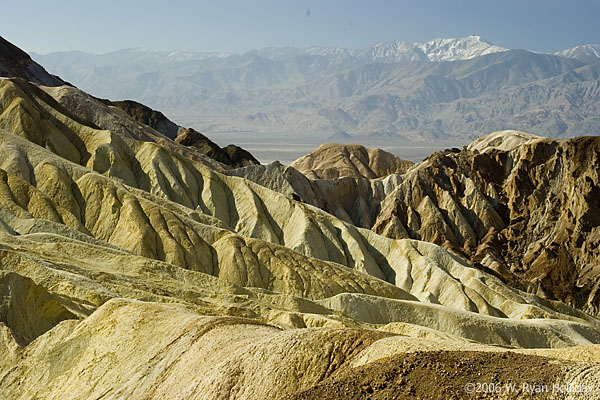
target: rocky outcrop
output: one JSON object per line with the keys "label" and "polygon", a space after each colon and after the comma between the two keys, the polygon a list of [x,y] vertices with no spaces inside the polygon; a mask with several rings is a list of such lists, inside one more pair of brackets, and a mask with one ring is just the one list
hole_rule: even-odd
{"label": "rocky outcrop", "polygon": [[228,156],[231,161],[230,165],[237,168],[242,167],[253,165],[259,165],[260,163],[251,153],[244,149],[234,144],[230,144],[223,148],[223,149]]}
{"label": "rocky outcrop", "polygon": [[68,84],[58,77],[49,73],[42,67],[33,61],[29,55],[0,36],[0,77],[15,77],[22,78],[35,83],[50,86],[60,86]]}
{"label": "rocky outcrop", "polygon": [[140,103],[130,100],[125,100],[123,101],[112,101],[111,104],[121,109],[137,121],[149,126],[169,138],[174,140],[177,136],[180,127],[170,120],[159,111],[154,110]]}
{"label": "rocky outcrop", "polygon": [[[292,167],[273,166],[270,173],[252,173],[249,169],[239,170],[239,175],[318,207],[344,220],[391,238],[411,238],[436,243],[513,285],[549,298],[562,300],[593,314],[598,314],[600,301],[596,293],[598,279],[595,266],[600,258],[597,250],[598,237],[597,162],[598,138],[578,138],[565,141],[556,141],[517,131],[499,131],[479,138],[466,147],[439,152],[401,174],[391,175],[383,179],[350,178],[332,179],[301,179]],[[341,146],[328,146],[331,160],[348,160]],[[317,163],[313,163],[317,172],[305,169],[304,174],[313,177],[321,172]],[[340,174],[352,169],[341,163]],[[305,156],[303,163],[314,158]]]}
{"label": "rocky outcrop", "polygon": [[178,143],[187,147],[192,147],[199,150],[211,158],[224,164],[230,164],[231,160],[226,152],[222,148],[202,134],[190,128],[181,131],[175,140]]}
{"label": "rocky outcrop", "polygon": [[395,238],[410,237],[437,243],[485,269],[493,271],[507,282],[558,299],[595,314],[600,311],[597,265],[600,258],[600,205],[599,201],[600,139],[596,137],[584,137],[561,141],[545,139],[512,131],[495,133],[479,139],[460,151],[448,151],[436,153],[404,175],[401,184],[382,202],[381,211],[373,228],[378,233]]}
{"label": "rocky outcrop", "polygon": [[204,135],[191,128],[181,129],[175,140],[179,144],[197,149],[211,158],[223,164],[236,168],[260,164],[251,154],[238,146],[232,145],[222,148],[208,138]]}
{"label": "rocky outcrop", "polygon": [[311,179],[335,179],[345,177],[374,179],[393,174],[403,174],[413,163],[399,158],[392,154],[380,149],[369,149],[357,144],[346,145],[331,143],[322,145],[318,149],[295,161],[290,165]]}

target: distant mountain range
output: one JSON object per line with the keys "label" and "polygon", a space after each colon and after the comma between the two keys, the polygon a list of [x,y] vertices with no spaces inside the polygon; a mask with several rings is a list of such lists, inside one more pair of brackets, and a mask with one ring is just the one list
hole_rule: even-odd
{"label": "distant mountain range", "polygon": [[98,55],[76,52],[51,53],[47,55],[31,54],[33,58],[52,72],[95,95],[112,99],[133,99],[164,111],[185,125],[192,125],[207,133],[228,132],[301,133],[315,136],[351,139],[357,135],[381,138],[433,141],[442,139],[467,141],[491,131],[510,128],[558,138],[600,133],[600,45],[580,46],[553,54],[544,54],[523,50],[512,50],[496,46],[475,35],[457,39],[436,39],[426,43],[391,42],[377,44],[367,49],[348,49],[331,47],[291,48],[269,48],[251,51],[241,55],[225,53],[161,52],[133,49]]}

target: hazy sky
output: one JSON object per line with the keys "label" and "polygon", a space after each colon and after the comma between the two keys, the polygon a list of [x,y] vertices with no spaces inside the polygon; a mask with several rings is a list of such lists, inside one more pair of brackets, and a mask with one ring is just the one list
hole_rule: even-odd
{"label": "hazy sky", "polygon": [[109,0],[97,1],[77,0],[35,1],[21,0],[2,3],[3,22],[0,28],[0,35],[27,51],[42,53],[74,49],[95,53],[102,53],[124,48],[139,47],[155,50],[223,51],[241,53],[251,49],[272,46],[288,46],[303,47],[316,45],[361,48],[379,42],[402,40],[413,42],[426,41],[438,37],[458,37],[472,34],[479,35],[500,46],[550,52],[581,44],[600,43],[600,0],[400,0],[396,1],[370,0],[314,0],[276,0],[153,1]]}

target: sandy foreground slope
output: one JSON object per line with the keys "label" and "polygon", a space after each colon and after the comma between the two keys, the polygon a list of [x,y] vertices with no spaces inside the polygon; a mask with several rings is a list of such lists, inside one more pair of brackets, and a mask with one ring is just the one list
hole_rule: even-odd
{"label": "sandy foreground slope", "polygon": [[[0,399],[48,399],[247,398],[404,398],[408,396],[465,397],[464,384],[488,379],[523,382],[596,384],[600,371],[597,366],[600,322],[574,308],[514,289],[493,276],[475,268],[435,244],[409,239],[394,240],[349,224],[325,212],[239,177],[222,174],[203,158],[179,151],[177,144],[164,140],[145,140],[158,133],[71,87],[45,88],[17,79],[0,79],[0,348]],[[464,368],[455,364],[466,359]],[[598,397],[598,391],[585,394]]]}

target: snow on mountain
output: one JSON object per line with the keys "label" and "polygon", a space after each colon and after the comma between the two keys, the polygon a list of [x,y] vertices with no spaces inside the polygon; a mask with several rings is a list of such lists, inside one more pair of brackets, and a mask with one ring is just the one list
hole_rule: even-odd
{"label": "snow on mountain", "polygon": [[359,57],[371,59],[374,61],[397,62],[406,61],[428,61],[428,57],[414,44],[403,41],[396,41],[394,42],[377,44],[366,50],[360,53]]}
{"label": "snow on mountain", "polygon": [[500,52],[509,50],[495,45],[488,42],[480,36],[468,36],[461,38],[438,38],[425,43],[416,43],[415,46],[423,52],[430,61],[450,61],[471,59],[483,55]]}
{"label": "snow on mountain", "polygon": [[355,51],[350,49],[337,47],[310,47],[305,49],[299,50],[304,54],[318,56],[352,56]]}
{"label": "snow on mountain", "polygon": [[391,42],[378,43],[370,47],[361,49],[351,49],[336,47],[311,47],[303,49],[289,48],[268,48],[255,51],[256,54],[272,59],[279,59],[302,54],[317,56],[340,58],[354,58],[364,62],[384,62],[389,63],[407,61],[450,61],[471,59],[483,55],[506,51],[507,49],[492,44],[479,36],[469,36],[461,38],[440,38],[424,43],[412,43],[400,40]]}
{"label": "snow on mountain", "polygon": [[553,54],[560,56],[577,59],[577,60],[588,63],[594,63],[600,61],[600,45],[582,45],[555,53]]}
{"label": "snow on mountain", "polygon": [[395,42],[379,43],[367,48],[359,49],[352,49],[337,47],[311,47],[300,49],[291,47],[275,48],[266,48],[252,51],[249,53],[275,60],[280,60],[301,55],[306,55],[324,57],[340,60],[346,58],[350,58],[365,62],[390,62],[413,61],[428,61],[427,56],[413,44],[405,41],[393,41]]}
{"label": "snow on mountain", "polygon": [[570,57],[598,54],[593,46],[585,46],[563,53],[565,57],[518,50],[508,50],[491,44],[477,35],[455,39],[437,39],[422,44],[399,41],[377,44],[360,50],[335,47],[285,48],[267,48],[231,55],[217,53],[157,52],[139,49],[123,50],[103,55],[87,55],[81,52],[53,54],[33,57],[49,70],[97,96],[114,99],[133,99],[176,116],[183,124],[199,126],[204,132],[230,132],[239,131],[281,133],[372,135],[403,135],[414,140],[435,140],[448,137],[465,138],[508,127],[528,132],[556,137],[598,133],[598,107],[600,62],[586,63]]}
{"label": "snow on mountain", "polygon": [[[359,49],[352,49],[337,47],[312,47],[304,48],[284,47],[280,48],[272,47],[248,51],[245,55],[254,55],[276,61],[288,60],[302,55],[326,57],[337,63],[349,62],[353,65],[375,62],[391,63],[407,61],[445,61],[470,59],[481,55],[508,50],[489,43],[477,35],[454,39],[437,39],[424,43],[412,43],[401,40],[376,44],[367,48]],[[51,65],[68,64],[86,64],[98,66],[104,66],[120,64],[164,64],[204,60],[209,59],[225,59],[236,54],[223,52],[196,52],[176,50],[172,51],[154,51],[138,48],[120,50],[105,54],[90,54],[77,51],[50,53],[46,55],[31,53],[32,57],[43,64]]]}
{"label": "snow on mountain", "polygon": [[390,62],[413,61],[447,61],[464,60],[487,54],[501,52],[509,50],[489,43],[479,36],[469,36],[461,38],[440,38],[424,43],[412,43],[404,41],[398,41],[382,43],[378,43],[368,48],[355,50],[332,47],[314,47],[298,51],[303,54],[326,56],[342,56],[355,57],[362,61]]}
{"label": "snow on mountain", "polygon": [[192,52],[186,51],[176,50],[167,53],[167,57],[169,61],[176,62],[182,62],[194,60],[201,60],[209,58],[226,58],[232,55],[232,53],[220,52]]}
{"label": "snow on mountain", "polygon": [[[465,60],[488,54],[503,52],[509,49],[494,45],[479,36],[473,35],[460,38],[439,38],[423,43],[412,43],[400,40],[375,44],[367,48],[355,49],[336,47],[312,47],[304,48],[284,47],[278,48],[272,47],[248,51],[245,55],[253,55],[276,61],[290,60],[299,56],[315,56],[328,58],[330,62],[350,66],[374,62],[392,63],[407,61],[431,62]],[[237,54],[222,52],[194,52],[177,50],[173,51],[153,51],[138,48],[134,49],[126,49],[99,55],[83,53],[78,51],[53,53],[46,55],[31,53],[32,57],[43,64],[52,65],[71,64],[87,64],[96,66],[135,63],[165,64],[213,59],[226,59]],[[600,60],[600,45],[583,45],[557,52],[553,55],[573,58],[586,63],[594,63]]]}

